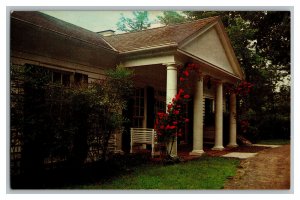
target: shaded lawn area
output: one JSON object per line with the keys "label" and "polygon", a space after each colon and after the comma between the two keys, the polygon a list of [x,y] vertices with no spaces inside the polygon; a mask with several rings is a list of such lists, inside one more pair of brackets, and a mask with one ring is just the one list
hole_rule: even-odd
{"label": "shaded lawn area", "polygon": [[155,164],[142,165],[134,168],[132,172],[125,174],[93,184],[79,185],[68,187],[68,189],[164,189],[222,189],[227,178],[235,175],[236,169],[239,163],[240,162],[236,159],[213,157],[206,157],[206,156],[197,160],[171,165],[153,165]]}

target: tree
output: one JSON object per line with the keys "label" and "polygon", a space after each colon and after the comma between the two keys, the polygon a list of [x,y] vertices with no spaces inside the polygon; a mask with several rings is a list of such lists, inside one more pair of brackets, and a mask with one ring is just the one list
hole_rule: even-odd
{"label": "tree", "polygon": [[283,70],[290,72],[290,27],[291,29],[290,22],[290,12],[276,11],[278,12],[272,11],[266,12],[240,12],[241,17],[246,20],[250,22],[251,26],[257,30],[256,34],[257,44],[257,49],[261,55],[265,57],[272,62],[273,65],[278,65],[277,67]]}
{"label": "tree", "polygon": [[161,23],[165,25],[175,24],[180,23],[187,21],[187,19],[182,15],[181,15],[176,11],[163,11],[163,16],[159,16],[157,17],[160,22]]}
{"label": "tree", "polygon": [[146,29],[150,27],[150,24],[148,16],[148,11],[133,11],[133,13],[134,17],[132,18],[125,17],[122,13],[121,16],[118,22],[117,23],[117,30],[123,31],[126,32],[131,32],[138,31]]}

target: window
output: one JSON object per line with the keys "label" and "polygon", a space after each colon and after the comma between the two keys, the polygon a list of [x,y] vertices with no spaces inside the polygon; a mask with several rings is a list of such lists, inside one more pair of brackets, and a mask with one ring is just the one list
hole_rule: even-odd
{"label": "window", "polygon": [[139,128],[143,127],[144,115],[144,88],[137,88],[136,90],[135,88],[134,98],[133,115],[133,127],[138,128]]}
{"label": "window", "polygon": [[213,126],[214,124],[214,117],[215,119],[214,112],[214,100],[209,98],[205,98],[205,110],[204,125],[207,126]]}
{"label": "window", "polygon": [[166,110],[166,92],[157,90],[155,92],[155,113],[160,112],[165,112]]}
{"label": "window", "polygon": [[70,87],[70,79],[71,73],[62,71],[54,70],[56,71],[50,71],[52,78],[52,82],[56,84],[59,84]]}
{"label": "window", "polygon": [[83,85],[81,84],[87,85],[88,83],[88,76],[80,73],[75,73],[74,76],[74,84],[77,85]]}
{"label": "window", "polygon": [[62,84],[65,86],[70,86],[70,74],[62,74]]}
{"label": "window", "polygon": [[71,81],[71,77],[74,76],[74,85],[87,85],[88,83],[88,75],[83,74],[79,73],[76,73],[74,74],[70,72],[61,71],[55,70],[56,71],[51,71],[52,81],[52,82],[56,84],[60,84],[65,86],[70,87],[72,82]]}
{"label": "window", "polygon": [[33,68],[31,69],[31,73],[42,73],[46,75],[47,75],[47,82],[54,83],[59,85],[63,85],[69,87],[74,84],[75,85],[88,85],[88,75],[80,73],[77,73],[54,69],[42,66],[35,65],[29,64],[25,64],[25,67],[29,68]]}
{"label": "window", "polygon": [[214,100],[209,98],[205,98],[205,113],[210,114],[214,113]]}

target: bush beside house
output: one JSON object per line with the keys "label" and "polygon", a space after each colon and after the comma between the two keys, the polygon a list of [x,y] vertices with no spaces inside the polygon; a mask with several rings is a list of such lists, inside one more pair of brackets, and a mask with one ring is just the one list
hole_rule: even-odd
{"label": "bush beside house", "polygon": [[132,73],[124,68],[118,68],[107,71],[105,79],[94,82],[89,86],[83,84],[67,87],[59,84],[51,83],[50,71],[47,69],[30,65],[23,66],[17,65],[11,65],[11,149],[19,145],[18,157],[14,156],[12,151],[11,160],[12,174],[21,174],[32,177],[37,177],[49,168],[63,166],[69,168],[79,168],[86,162],[90,160],[106,160],[111,148],[114,144],[110,142],[114,135],[121,132],[123,124],[126,120],[122,115],[122,111],[126,109],[127,99],[131,93],[132,86],[131,77]]}

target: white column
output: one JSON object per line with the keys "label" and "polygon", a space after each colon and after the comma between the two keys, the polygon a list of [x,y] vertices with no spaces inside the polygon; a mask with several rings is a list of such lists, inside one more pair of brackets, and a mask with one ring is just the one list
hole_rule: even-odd
{"label": "white column", "polygon": [[236,142],[236,133],[237,129],[236,116],[236,94],[234,93],[233,92],[230,96],[230,103],[229,107],[230,111],[229,116],[229,144],[226,146],[231,147],[236,147],[238,146]]}
{"label": "white column", "polygon": [[216,84],[216,98],[215,117],[215,144],[213,148],[211,149],[216,150],[220,150],[224,149],[223,144],[223,85],[221,81],[217,81]]}
{"label": "white column", "polygon": [[[177,93],[177,68],[175,64],[176,63],[168,63],[167,65],[166,63],[167,69],[167,75],[166,92],[166,105],[172,102],[172,98],[174,98]],[[175,138],[172,148],[171,156],[177,156],[177,138]],[[169,150],[171,146],[171,143],[168,148]]]}
{"label": "white column", "polygon": [[190,155],[200,155],[204,153],[203,148],[203,75],[201,74],[199,74],[199,79],[196,84],[194,97],[193,118],[193,149],[191,153],[190,151]]}
{"label": "white column", "polygon": [[167,75],[166,92],[166,104],[170,103],[177,93],[177,68],[174,62],[170,64],[166,64],[167,68]]}

